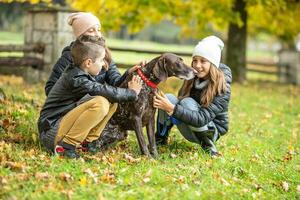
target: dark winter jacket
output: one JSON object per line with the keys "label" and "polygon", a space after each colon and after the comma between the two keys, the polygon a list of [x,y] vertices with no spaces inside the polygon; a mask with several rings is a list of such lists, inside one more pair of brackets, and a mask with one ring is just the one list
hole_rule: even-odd
{"label": "dark winter jacket", "polygon": [[125,88],[120,88],[109,85],[105,83],[98,83],[94,77],[86,73],[81,69],[72,65],[70,65],[62,74],[55,84],[51,90],[41,111],[39,120],[38,121],[39,133],[40,132],[50,129],[54,125],[56,121],[62,117],[68,112],[75,108],[79,100],[83,97],[88,94],[92,96],[102,96],[108,99],[111,103],[116,102],[130,101],[134,101],[137,97],[136,92],[133,90]]}
{"label": "dark winter jacket", "polygon": [[[220,69],[224,72],[226,83],[227,90],[224,94],[216,96],[208,107],[203,107],[198,111],[194,111],[183,108],[180,104],[176,104],[173,114],[174,117],[187,124],[197,127],[201,127],[207,124],[211,121],[213,121],[220,134],[223,135],[228,131],[228,126],[229,122],[228,115],[228,105],[230,100],[232,76],[230,68],[224,64],[220,63]],[[191,92],[195,91],[194,88]],[[190,96],[194,96],[191,93]]]}
{"label": "dark winter jacket", "polygon": [[[71,43],[71,44],[63,49],[61,57],[58,60],[54,66],[52,70],[52,72],[46,84],[45,89],[46,96],[48,96],[48,94],[65,69],[66,67],[73,63],[72,57],[71,54],[71,47],[73,43]],[[119,86],[127,76],[127,71],[125,72],[123,76],[122,77],[116,66],[114,62],[111,62],[108,70],[107,71],[103,69],[102,70],[99,75],[95,76],[96,81],[100,83],[107,83],[110,85],[115,86]]]}

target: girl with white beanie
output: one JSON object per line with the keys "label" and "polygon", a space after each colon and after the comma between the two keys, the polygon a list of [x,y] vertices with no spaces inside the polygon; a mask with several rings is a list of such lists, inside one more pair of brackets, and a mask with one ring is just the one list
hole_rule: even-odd
{"label": "girl with white beanie", "polygon": [[[86,35],[100,37],[103,41],[103,46],[105,49],[105,60],[108,65],[109,66],[107,70],[102,70],[99,75],[96,76],[96,80],[101,83],[105,82],[113,86],[118,86],[124,79],[127,75],[138,68],[140,66],[135,66],[125,72],[125,74],[121,76],[121,75],[115,64],[112,60],[110,51],[105,44],[105,41],[100,31],[101,25],[99,19],[91,13],[85,12],[78,12],[70,14],[67,20],[68,25],[72,26],[73,33],[76,39],[81,36]],[[48,95],[54,85],[61,75],[64,70],[68,66],[73,62],[71,54],[71,49],[73,42],[71,44],[65,47],[62,52],[61,57],[57,61],[52,70],[52,72],[46,84],[45,89],[46,97]]]}
{"label": "girl with white beanie", "polygon": [[230,68],[224,64],[220,63],[221,57],[221,52],[224,46],[223,40],[215,36],[209,36],[199,42],[194,49],[192,57],[192,67],[195,73],[195,78],[184,82],[177,97],[172,94],[157,94],[154,98],[154,107],[159,108],[157,121],[156,142],[159,145],[167,144],[167,141],[170,130],[175,123],[180,132],[188,141],[200,144],[202,148],[213,156],[218,155],[217,149],[214,143],[223,135],[228,131],[228,106],[230,99],[231,88],[230,88],[232,77]]}

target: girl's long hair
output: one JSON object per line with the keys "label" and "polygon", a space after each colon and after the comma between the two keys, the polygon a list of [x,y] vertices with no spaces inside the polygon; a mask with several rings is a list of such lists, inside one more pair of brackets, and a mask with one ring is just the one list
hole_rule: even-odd
{"label": "girl's long hair", "polygon": [[107,71],[112,61],[111,54],[110,50],[109,49],[106,45],[105,42],[105,40],[102,36],[100,39],[100,42],[101,40],[100,45],[104,47],[105,51],[105,58],[104,56],[105,65],[104,67]]}
{"label": "girl's long hair", "polygon": [[[201,106],[206,107],[210,105],[213,100],[215,96],[225,93],[226,89],[226,84],[224,74],[221,70],[212,64],[211,65],[208,76],[209,81],[208,86],[204,88],[204,89],[199,97]],[[178,95],[179,99],[182,99],[186,97],[190,96],[190,92],[193,86],[195,79],[191,79],[193,80],[189,80],[185,81],[179,91]]]}

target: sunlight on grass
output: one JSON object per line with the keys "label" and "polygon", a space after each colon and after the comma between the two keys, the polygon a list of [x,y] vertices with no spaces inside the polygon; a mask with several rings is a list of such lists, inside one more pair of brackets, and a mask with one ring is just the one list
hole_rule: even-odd
{"label": "sunlight on grass", "polygon": [[[217,146],[222,154],[220,158],[212,159],[202,151],[198,145],[190,143],[183,139],[176,128],[172,129],[169,142],[169,146],[159,147],[160,157],[156,160],[150,160],[141,156],[134,133],[130,132],[128,139],[109,150],[96,155],[82,154],[84,160],[68,160],[51,156],[41,149],[38,139],[36,123],[40,110],[45,98],[42,84],[32,85],[25,84],[21,78],[13,76],[0,76],[0,87],[4,92],[7,99],[1,100],[0,109],[0,197],[4,199],[65,199],[69,198],[76,199],[96,198],[115,199],[295,199],[299,198],[300,172],[299,144],[300,120],[300,88],[290,85],[281,85],[270,82],[258,82],[248,81],[245,85],[233,84],[232,89],[232,99],[230,105],[230,131],[217,142]],[[181,84],[177,78],[171,78],[159,86],[164,92],[176,93]]]}
{"label": "sunlight on grass", "polygon": [[[299,156],[300,146],[300,87],[289,85],[278,84],[276,75],[266,75],[250,72],[246,74],[249,80],[244,85],[232,84],[232,95],[230,105],[230,131],[217,142],[217,146],[222,156],[216,159],[211,159],[198,145],[187,142],[174,126],[170,135],[168,146],[159,147],[159,158],[155,160],[150,160],[140,155],[140,151],[134,133],[130,132],[128,139],[120,143],[107,151],[92,155],[82,153],[83,160],[68,160],[53,156],[44,151],[39,142],[36,123],[39,116],[39,112],[45,100],[44,89],[44,84],[29,85],[23,82],[22,78],[14,76],[0,76],[0,199],[178,199],[300,199],[300,160]],[[153,42],[125,41],[107,38],[108,46],[150,49],[165,51],[181,51],[192,52],[192,46],[158,44]],[[119,63],[131,64],[146,60],[150,60],[158,55],[143,54],[120,52],[112,52],[113,60]],[[176,94],[183,81],[176,78],[170,78],[158,86],[163,92]],[[23,44],[23,35],[19,33],[0,32],[0,43],[8,43]],[[273,56],[260,52],[249,52],[248,55],[257,58],[261,56]],[[185,63],[190,64],[192,58],[186,57]],[[125,69],[119,69],[123,74]]]}

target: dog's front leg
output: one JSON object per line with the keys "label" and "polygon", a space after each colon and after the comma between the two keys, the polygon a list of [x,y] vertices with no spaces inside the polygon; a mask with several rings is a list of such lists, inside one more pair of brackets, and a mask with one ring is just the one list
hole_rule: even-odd
{"label": "dog's front leg", "polygon": [[135,122],[134,124],[136,136],[138,141],[141,152],[148,157],[152,157],[151,156],[150,154],[147,146],[146,143],[143,133],[142,126],[142,121],[141,117],[137,116],[134,121]]}
{"label": "dog's front leg", "polygon": [[148,139],[149,140],[150,152],[154,158],[157,158],[158,156],[157,148],[155,140],[155,136],[154,132],[155,126],[155,117],[154,119],[155,114],[153,114],[149,121],[149,122],[146,127]]}

